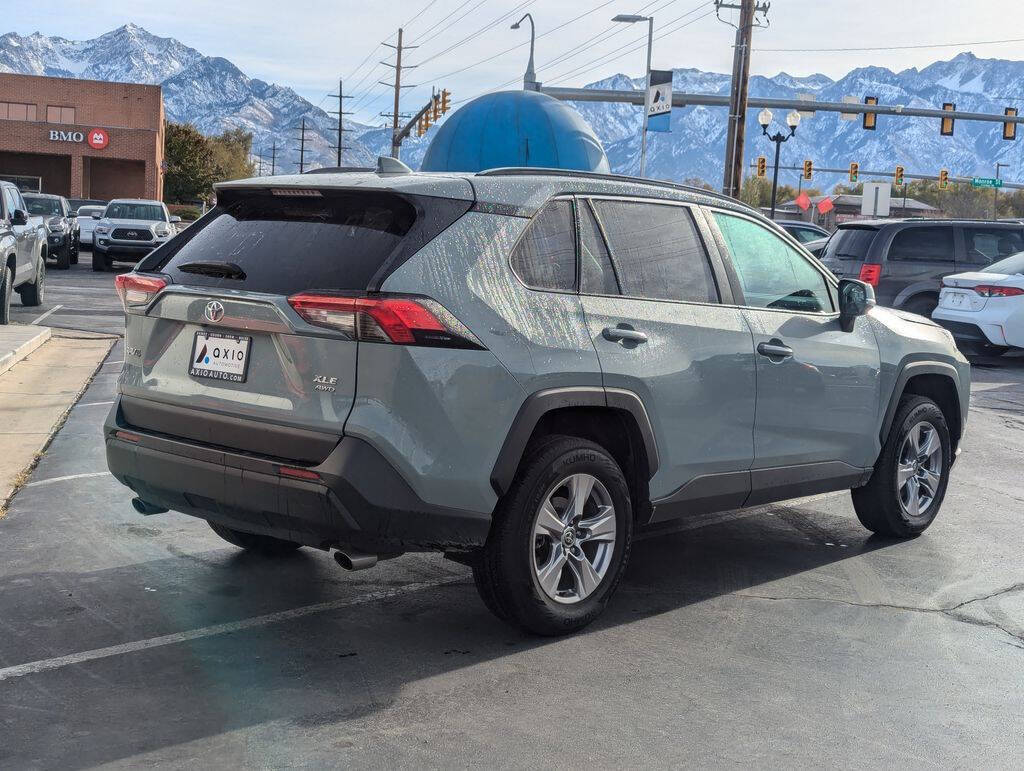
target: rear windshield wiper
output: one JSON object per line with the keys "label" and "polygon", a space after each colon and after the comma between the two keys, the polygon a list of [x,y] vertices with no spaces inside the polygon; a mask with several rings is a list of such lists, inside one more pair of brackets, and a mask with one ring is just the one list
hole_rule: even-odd
{"label": "rear windshield wiper", "polygon": [[193,261],[176,266],[179,271],[213,277],[242,280],[246,279],[246,273],[237,263],[213,261]]}

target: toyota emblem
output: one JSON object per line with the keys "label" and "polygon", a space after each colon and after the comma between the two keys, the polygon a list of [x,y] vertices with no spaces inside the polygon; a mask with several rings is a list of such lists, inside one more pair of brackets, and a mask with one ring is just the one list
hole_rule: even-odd
{"label": "toyota emblem", "polygon": [[127,231],[126,236],[129,238],[136,238],[138,235],[137,231]]}
{"label": "toyota emblem", "polygon": [[224,317],[224,306],[218,301],[209,301],[205,307],[204,315],[209,322],[218,322]]}

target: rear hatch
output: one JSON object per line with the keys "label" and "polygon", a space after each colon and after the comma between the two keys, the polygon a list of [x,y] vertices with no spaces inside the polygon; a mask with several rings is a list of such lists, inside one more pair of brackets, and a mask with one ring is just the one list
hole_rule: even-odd
{"label": "rear hatch", "polygon": [[[838,227],[828,240],[821,255],[822,262],[836,277],[861,278],[867,280],[870,276],[862,276],[862,267],[867,258],[871,244],[879,230],[875,227],[843,225]],[[873,283],[877,282],[877,275]]]}
{"label": "rear hatch", "polygon": [[126,357],[121,382],[123,420],[132,427],[225,448],[306,463],[322,462],[339,440],[356,391],[358,324],[336,322],[342,316],[316,302],[297,302],[295,296],[333,298],[338,302],[364,302],[390,271],[462,215],[472,203],[468,200],[396,193],[385,189],[300,189],[293,186],[276,189],[247,188],[219,191],[219,206],[176,239],[147,257],[134,272],[118,278],[119,289],[126,307]]}

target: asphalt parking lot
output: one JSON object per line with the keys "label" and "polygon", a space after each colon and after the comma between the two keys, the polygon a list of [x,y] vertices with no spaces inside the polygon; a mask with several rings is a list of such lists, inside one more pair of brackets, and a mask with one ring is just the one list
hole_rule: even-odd
{"label": "asphalt parking lot", "polygon": [[[327,554],[307,549],[278,560],[244,555],[215,536],[202,521],[172,513],[142,518],[129,506],[130,494],[106,473],[99,427],[112,401],[124,347],[118,342],[0,524],[0,768],[111,766],[451,766],[580,767],[754,764],[769,766],[1016,766],[1024,752],[1024,565],[1020,536],[1024,510],[1024,357],[1009,358],[975,369],[971,419],[942,513],[925,536],[901,543],[878,539],[859,527],[847,494],[697,519],[636,544],[625,580],[605,616],[579,636],[560,639],[529,638],[503,625],[479,602],[468,569],[434,555],[407,555],[362,572],[346,573]],[[113,331],[121,326],[110,274],[92,273],[86,253],[78,267],[50,276],[47,323]]]}

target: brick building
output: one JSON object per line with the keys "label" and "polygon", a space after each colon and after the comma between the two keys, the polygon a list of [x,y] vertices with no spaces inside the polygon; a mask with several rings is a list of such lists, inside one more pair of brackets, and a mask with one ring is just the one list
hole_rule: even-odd
{"label": "brick building", "polygon": [[110,199],[120,197],[162,199],[163,185],[164,114],[161,88],[157,86],[0,73],[0,179],[13,179],[24,189],[38,189],[72,198]]}

